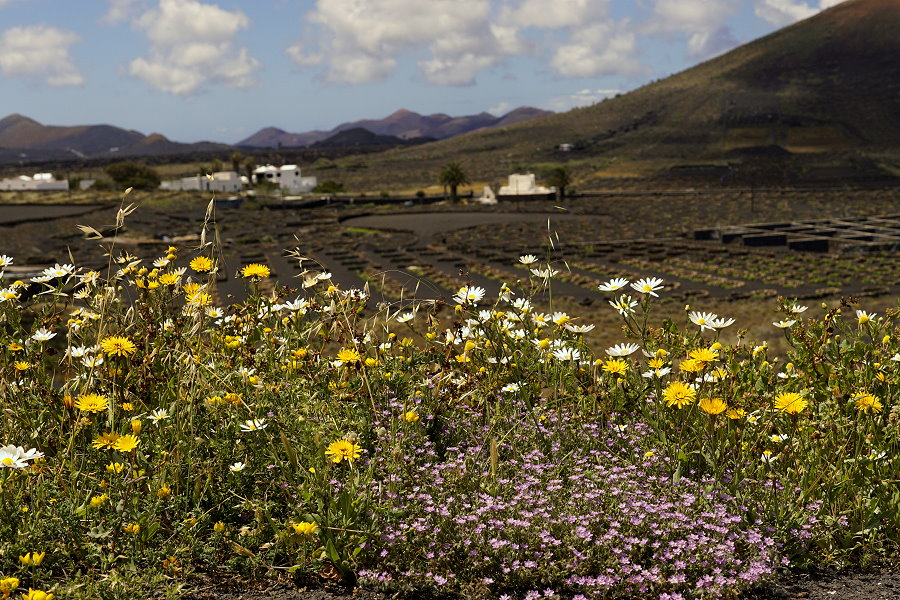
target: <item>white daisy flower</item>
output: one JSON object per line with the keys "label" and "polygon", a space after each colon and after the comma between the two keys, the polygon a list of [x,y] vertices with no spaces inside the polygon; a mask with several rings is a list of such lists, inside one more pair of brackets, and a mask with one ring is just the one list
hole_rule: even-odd
{"label": "white daisy flower", "polygon": [[12,264],[14,259],[11,257],[4,254],[5,255],[0,255],[0,268],[3,268]]}
{"label": "white daisy flower", "polygon": [[517,383],[510,383],[505,385],[501,388],[501,392],[508,393],[513,393],[519,391],[521,386]]}
{"label": "white daisy flower", "polygon": [[245,432],[249,432],[261,430],[265,429],[268,425],[264,419],[260,418],[261,419],[249,419],[240,424],[241,430]]}
{"label": "white daisy flower", "polygon": [[619,299],[614,301],[610,300],[609,303],[620,315],[625,316],[635,313],[635,307],[638,306],[638,302],[633,300],[631,296],[622,295]]}
{"label": "white daisy flower", "polygon": [[245,469],[247,465],[243,462],[238,461],[238,462],[233,463],[229,468],[231,472],[239,472]]}
{"label": "white daisy flower", "polygon": [[589,332],[595,328],[595,324],[578,325],[569,323],[565,323],[564,326],[565,329],[571,332],[579,334],[583,334]]}
{"label": "white daisy flower", "polygon": [[48,330],[44,328],[39,328],[31,337],[31,339],[40,342],[48,341],[57,335],[57,334]]}
{"label": "white daisy flower", "polygon": [[580,350],[563,346],[552,351],[552,353],[555,358],[562,361],[576,360],[580,359],[581,355]]}
{"label": "white daisy flower", "polygon": [[414,312],[408,312],[397,316],[396,321],[401,324],[406,323],[414,319]]}
{"label": "white daisy flower", "polygon": [[631,282],[631,287],[638,292],[651,295],[658,298],[656,291],[663,289],[662,282],[664,281],[660,278],[654,277],[652,278],[644,278],[632,283]]}
{"label": "white daisy flower", "polygon": [[560,273],[556,270],[555,270],[548,266],[546,269],[531,268],[530,271],[534,276],[544,279],[549,279]]}
{"label": "white daisy flower", "polygon": [[518,260],[521,264],[526,265],[530,265],[534,263],[538,260],[537,257],[531,254],[530,254],[520,256]]}
{"label": "white daisy flower", "polygon": [[482,300],[485,294],[484,288],[476,286],[468,286],[468,285],[460,288],[458,292],[454,295],[453,300],[460,304],[469,304],[467,303],[475,304]]}
{"label": "white daisy flower", "polygon": [[731,325],[735,322],[735,318],[729,318],[727,319],[719,317],[709,322],[710,326],[715,329],[721,329],[727,327]]}
{"label": "white daisy flower", "polygon": [[611,292],[616,291],[624,287],[629,284],[629,280],[625,278],[614,278],[598,286],[599,291],[607,292]]}
{"label": "white daisy flower", "polygon": [[699,326],[701,330],[708,329],[712,330],[715,327],[711,324],[716,322],[718,318],[717,313],[693,311],[688,314],[690,321]]}
{"label": "white daisy flower", "polygon": [[621,344],[618,344],[606,349],[606,354],[613,357],[621,357],[630,355],[639,349],[639,345],[635,343],[625,343]]}
{"label": "white daisy flower", "polygon": [[795,320],[782,320],[777,322],[773,322],[773,326],[784,329],[789,328],[798,322]]}

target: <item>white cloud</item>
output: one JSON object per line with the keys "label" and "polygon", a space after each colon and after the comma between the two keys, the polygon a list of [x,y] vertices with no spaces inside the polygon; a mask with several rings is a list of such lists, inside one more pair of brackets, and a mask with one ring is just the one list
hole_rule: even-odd
{"label": "white cloud", "polygon": [[503,7],[503,19],[520,27],[557,28],[582,26],[607,17],[609,0],[553,0],[552,7],[548,5],[548,0],[522,0],[520,4],[514,7],[508,6]]}
{"label": "white cloud", "polygon": [[333,82],[366,83],[385,78],[393,73],[399,57],[406,55],[416,56],[427,50],[429,56],[418,61],[419,68],[429,82],[445,85],[467,85],[473,83],[478,72],[495,64],[505,56],[522,52],[525,47],[514,28],[492,23],[490,18],[491,0],[356,0],[319,0],[307,20],[320,28],[321,40],[317,45],[299,42],[285,51],[300,67],[323,63],[326,67],[326,79]]}
{"label": "white cloud", "polygon": [[591,89],[590,88],[580,90],[571,94],[553,97],[544,104],[543,108],[557,112],[564,112],[574,108],[592,105],[606,98],[612,97],[622,92],[620,89]]}
{"label": "white cloud", "polygon": [[574,31],[567,42],[559,47],[550,61],[550,66],[559,74],[565,77],[592,77],[619,74],[636,74],[644,69],[636,57],[636,34],[628,30],[626,22],[616,25],[609,23],[599,23]]}
{"label": "white cloud", "polygon": [[46,25],[30,25],[10,28],[0,33],[0,75],[7,77],[18,77],[39,79],[53,86],[81,85],[85,81],[83,76],[72,60],[68,47],[81,40],[79,35],[71,31]]}
{"label": "white cloud", "polygon": [[235,39],[238,31],[249,26],[249,18],[240,11],[227,11],[213,4],[204,4],[196,0],[160,0],[158,8],[146,12],[133,22],[137,28],[145,31],[150,43],[150,57],[141,57],[130,62],[128,69],[131,75],[164,92],[180,95],[191,95],[210,85],[220,84],[234,88],[252,87],[256,82],[255,73],[260,63],[250,56],[245,48],[236,46]]}
{"label": "white cloud", "polygon": [[818,5],[811,5],[801,0],[755,0],[755,14],[768,22],[778,26],[783,26],[813,16],[821,10],[837,5],[844,0],[819,0]]}
{"label": "white cloud", "polygon": [[508,113],[513,107],[509,102],[505,101],[501,101],[496,105],[487,109],[487,112],[495,116],[499,117],[504,115]]}
{"label": "white cloud", "polygon": [[106,12],[101,19],[102,23],[113,25],[124,21],[130,18],[133,14],[136,8],[136,4],[135,0],[107,0],[108,8]]}
{"label": "white cloud", "polygon": [[685,34],[688,53],[693,58],[706,58],[732,48],[738,44],[726,22],[735,13],[740,9],[740,0],[718,0],[714,2],[707,0],[655,0],[650,18],[642,28],[642,33],[671,35],[676,34]]}

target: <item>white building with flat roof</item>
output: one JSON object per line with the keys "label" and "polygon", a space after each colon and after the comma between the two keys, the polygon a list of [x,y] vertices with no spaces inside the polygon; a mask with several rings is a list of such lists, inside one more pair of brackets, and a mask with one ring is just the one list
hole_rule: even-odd
{"label": "white building with flat roof", "polygon": [[69,180],[56,180],[51,173],[37,173],[32,176],[22,175],[17,177],[0,180],[0,191],[36,191],[69,190]]}
{"label": "white building with flat roof", "polygon": [[555,188],[536,185],[536,181],[535,174],[531,173],[525,174],[514,174],[510,175],[508,185],[502,186],[497,195],[502,196],[544,195],[554,194],[556,190]]}
{"label": "white building with flat roof", "polygon": [[207,191],[231,193],[237,193],[242,191],[243,187],[243,180],[237,172],[233,171],[222,171],[213,173],[211,176],[203,175],[199,175],[161,182],[160,189],[167,190],[186,190]]}
{"label": "white building with flat roof", "polygon": [[312,191],[317,185],[317,178],[314,176],[303,177],[301,173],[301,169],[296,165],[283,165],[279,168],[272,165],[264,165],[256,168],[253,173],[253,183],[257,184],[265,181],[270,182],[284,191],[288,193],[303,193]]}

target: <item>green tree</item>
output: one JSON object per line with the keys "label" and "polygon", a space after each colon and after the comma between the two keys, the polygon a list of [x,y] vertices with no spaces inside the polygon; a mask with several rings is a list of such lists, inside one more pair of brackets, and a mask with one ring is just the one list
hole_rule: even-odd
{"label": "green tree", "polygon": [[571,183],[571,175],[566,167],[560,166],[551,169],[544,174],[544,178],[547,184],[556,188],[556,199],[561,202],[565,197],[566,193],[566,189]]}
{"label": "green tree", "polygon": [[232,153],[230,158],[233,171],[239,174],[244,156],[241,153],[236,151]]}
{"label": "green tree", "polygon": [[160,182],[160,178],[157,172],[152,168],[146,165],[133,162],[128,161],[111,164],[106,168],[106,172],[118,187],[125,188],[145,189],[146,190],[159,188]]}
{"label": "green tree", "polygon": [[255,159],[251,156],[247,156],[243,161],[243,165],[246,171],[247,180],[252,182],[253,172],[256,167],[256,163]]}
{"label": "green tree", "polygon": [[455,203],[458,201],[458,187],[469,183],[469,180],[459,163],[452,162],[445,165],[441,170],[439,178],[439,182],[445,189],[449,187],[451,201]]}

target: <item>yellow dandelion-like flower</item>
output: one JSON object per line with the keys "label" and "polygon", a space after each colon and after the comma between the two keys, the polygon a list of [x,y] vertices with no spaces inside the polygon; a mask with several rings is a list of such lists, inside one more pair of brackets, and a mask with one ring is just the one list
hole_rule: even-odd
{"label": "yellow dandelion-like flower", "polygon": [[190,268],[196,272],[202,273],[211,271],[213,267],[213,263],[211,259],[205,256],[198,256],[191,260],[189,264]]}
{"label": "yellow dandelion-like flower", "polygon": [[75,403],[75,407],[82,411],[96,413],[107,409],[108,405],[108,399],[102,395],[92,393],[79,396]]}
{"label": "yellow dandelion-like flower", "polygon": [[103,352],[109,356],[129,356],[135,353],[137,349],[135,345],[129,338],[120,336],[111,336],[101,340],[100,345]]}
{"label": "yellow dandelion-like flower", "polygon": [[28,370],[31,366],[30,362],[24,361],[15,361],[14,366],[15,370],[20,371],[20,372]]}
{"label": "yellow dandelion-like flower", "polygon": [[611,359],[605,361],[601,369],[606,372],[623,376],[626,374],[628,367],[627,363],[621,359]]}
{"label": "yellow dandelion-like flower", "polygon": [[794,392],[785,392],[776,396],[775,401],[775,408],[789,414],[796,414],[805,409],[808,405],[808,403],[801,394]]}
{"label": "yellow dandelion-like flower", "polygon": [[45,592],[40,590],[36,590],[30,587],[27,594],[22,594],[22,600],[53,600],[55,594]]}
{"label": "yellow dandelion-like flower", "polygon": [[99,435],[92,443],[92,447],[99,449],[103,448],[110,449],[114,448],[115,445],[121,435],[115,432],[110,432]]}
{"label": "yellow dandelion-like flower", "polygon": [[730,419],[734,420],[739,419],[745,416],[747,412],[743,409],[737,408],[733,408],[726,411],[726,416]]}
{"label": "yellow dandelion-like flower", "polygon": [[351,364],[359,361],[361,357],[359,352],[354,349],[341,348],[337,355],[336,359],[344,364]]}
{"label": "yellow dandelion-like flower", "polygon": [[247,278],[254,277],[265,278],[270,276],[270,269],[266,266],[258,263],[254,263],[245,266],[242,268],[241,273],[242,277]]}
{"label": "yellow dandelion-like flower", "polygon": [[709,348],[699,348],[699,349],[690,350],[689,357],[695,360],[703,362],[710,362],[718,359],[718,352]]}
{"label": "yellow dandelion-like flower", "polygon": [[165,273],[159,277],[159,283],[165,285],[171,286],[177,284],[181,276],[173,273]]}
{"label": "yellow dandelion-like flower", "polygon": [[403,418],[406,421],[411,423],[416,422],[420,419],[418,412],[415,410],[411,410],[404,413]]}
{"label": "yellow dandelion-like flower", "polygon": [[339,463],[344,460],[351,464],[355,460],[359,458],[361,454],[361,448],[356,444],[349,440],[343,439],[331,443],[324,454],[334,463]]}
{"label": "yellow dandelion-like flower", "polygon": [[870,411],[873,413],[880,413],[883,407],[881,400],[871,394],[863,393],[854,394],[854,404],[857,409],[864,413],[868,413]]}
{"label": "yellow dandelion-like flower", "polygon": [[667,386],[663,393],[663,397],[668,407],[676,405],[679,410],[685,405],[693,402],[696,397],[696,389],[679,381],[674,381]]}
{"label": "yellow dandelion-like flower", "polygon": [[688,358],[683,360],[679,365],[680,370],[686,372],[693,373],[698,372],[702,370],[706,367],[706,363],[702,361],[692,358]]}
{"label": "yellow dandelion-like flower", "polygon": [[114,444],[113,449],[123,452],[129,452],[135,449],[139,443],[139,439],[135,435],[127,434],[119,437]]}
{"label": "yellow dandelion-like flower", "polygon": [[299,523],[292,523],[291,526],[297,535],[306,536],[313,536],[317,534],[319,530],[318,525],[314,522],[309,522],[303,521]]}
{"label": "yellow dandelion-like flower", "polygon": [[701,398],[699,405],[701,409],[708,414],[713,415],[717,415],[723,413],[727,408],[727,404],[720,398]]}

